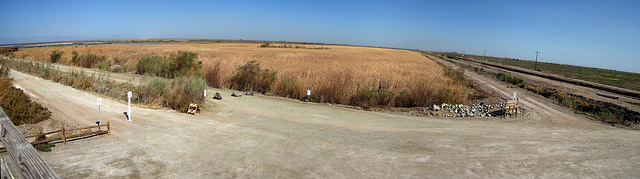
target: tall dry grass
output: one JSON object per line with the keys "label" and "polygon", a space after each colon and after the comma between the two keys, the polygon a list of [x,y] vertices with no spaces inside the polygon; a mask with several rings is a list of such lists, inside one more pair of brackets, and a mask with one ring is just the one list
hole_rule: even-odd
{"label": "tall dry grass", "polygon": [[[383,88],[397,93],[396,98],[390,102],[389,106],[424,106],[443,102],[452,103],[463,103],[470,91],[464,83],[445,75],[445,69],[440,65],[417,52],[403,50],[363,47],[328,45],[322,45],[331,49],[258,48],[261,44],[227,43],[220,44],[112,44],[81,46],[75,46],[28,48],[15,52],[15,57],[41,61],[48,61],[52,51],[57,50],[64,51],[61,61],[68,64],[72,56],[71,52],[76,51],[81,54],[89,53],[103,55],[108,59],[112,59],[114,65],[126,66],[134,69],[139,59],[152,56],[166,56],[179,51],[186,51],[195,52],[203,62],[202,74],[217,87],[229,88],[231,80],[237,68],[253,60],[257,61],[261,67],[272,69],[278,72],[276,81],[270,90],[274,94],[301,99],[306,97],[306,86],[312,86],[312,99],[322,102],[349,104],[361,89]],[[303,45],[309,48],[322,47],[319,45]]]}

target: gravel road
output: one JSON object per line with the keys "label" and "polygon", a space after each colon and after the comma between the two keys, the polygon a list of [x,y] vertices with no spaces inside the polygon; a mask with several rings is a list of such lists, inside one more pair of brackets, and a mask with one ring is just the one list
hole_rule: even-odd
{"label": "gravel road", "polygon": [[[126,122],[122,112],[126,110],[126,104],[103,99],[102,119],[112,123],[112,134],[58,144],[51,152],[41,154],[62,178],[112,178],[116,177],[139,178],[210,178],[214,177],[231,178],[445,178],[528,178],[533,177],[556,178],[584,178],[588,177],[619,178],[637,178],[640,174],[640,131],[620,129],[597,123],[576,115],[554,104],[519,91],[522,103],[528,112],[525,120],[510,121],[504,120],[440,119],[370,112],[259,95],[236,98],[230,96],[230,91],[209,88],[207,94],[222,93],[223,101],[209,99],[206,110],[196,115],[181,114],[171,110],[156,110],[133,107],[133,122]],[[97,121],[96,95],[78,90],[18,72],[11,71],[14,83],[20,86],[37,101],[53,111],[53,119],[82,125],[90,125]],[[486,87],[509,96],[513,90],[498,82],[470,73],[469,77],[486,83]]]}

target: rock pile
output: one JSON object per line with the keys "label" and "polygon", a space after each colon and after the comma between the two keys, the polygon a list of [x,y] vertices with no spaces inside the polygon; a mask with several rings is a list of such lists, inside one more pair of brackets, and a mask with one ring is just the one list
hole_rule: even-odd
{"label": "rock pile", "polygon": [[216,92],[214,96],[213,95],[213,99],[221,100],[222,98],[221,94],[217,92]]}
{"label": "rock pile", "polygon": [[[505,103],[491,104],[475,104],[470,106],[459,104],[457,105],[453,104],[449,104],[443,103],[443,104],[430,107],[423,110],[423,114],[429,114],[438,116],[449,117],[482,117],[487,116],[489,117],[499,115],[503,115],[502,109],[504,109]],[[510,115],[515,113],[515,110],[511,110],[506,113]],[[518,113],[520,113],[522,109],[518,109]]]}
{"label": "rock pile", "polygon": [[231,96],[236,97],[241,97],[243,93],[239,91],[234,91],[231,95]]}

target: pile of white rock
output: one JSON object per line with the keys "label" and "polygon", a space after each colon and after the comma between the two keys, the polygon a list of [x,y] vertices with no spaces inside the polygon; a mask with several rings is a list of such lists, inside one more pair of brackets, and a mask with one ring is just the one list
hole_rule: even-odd
{"label": "pile of white rock", "polygon": [[[459,104],[448,104],[444,103],[440,105],[434,105],[431,107],[424,109],[423,112],[425,114],[429,114],[446,117],[482,117],[486,116],[491,117],[495,112],[500,111],[504,109],[505,103],[491,104],[475,104],[470,106]],[[508,115],[516,112],[514,111],[507,111]],[[519,109],[518,112],[522,112]]]}

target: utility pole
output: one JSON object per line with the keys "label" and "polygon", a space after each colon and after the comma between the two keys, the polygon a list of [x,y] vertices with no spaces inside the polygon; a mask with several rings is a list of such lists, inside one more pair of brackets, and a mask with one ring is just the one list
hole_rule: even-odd
{"label": "utility pole", "polygon": [[483,60],[487,61],[486,60],[486,51],[488,50],[484,50]]}
{"label": "utility pole", "polygon": [[536,58],[534,66],[534,71],[537,71],[537,65],[538,55],[540,52],[539,51],[535,51],[536,55]]}

